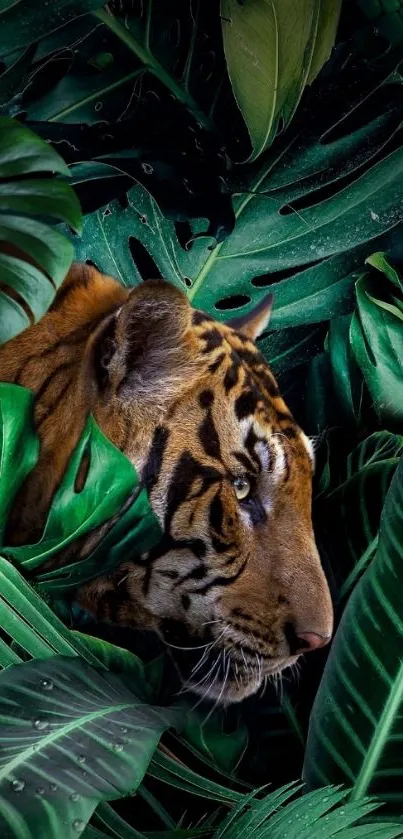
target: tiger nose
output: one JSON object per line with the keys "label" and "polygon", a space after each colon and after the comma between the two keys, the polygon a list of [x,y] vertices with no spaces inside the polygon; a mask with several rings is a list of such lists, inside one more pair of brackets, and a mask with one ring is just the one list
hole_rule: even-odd
{"label": "tiger nose", "polygon": [[313,632],[304,632],[306,633],[296,634],[296,644],[299,649],[297,649],[297,653],[304,653],[316,650],[327,645],[331,639],[331,636],[323,636]]}
{"label": "tiger nose", "polygon": [[324,635],[314,632],[299,632],[292,623],[287,623],[284,629],[285,634],[289,647],[290,655],[292,656],[316,650],[327,645],[331,639],[331,635]]}

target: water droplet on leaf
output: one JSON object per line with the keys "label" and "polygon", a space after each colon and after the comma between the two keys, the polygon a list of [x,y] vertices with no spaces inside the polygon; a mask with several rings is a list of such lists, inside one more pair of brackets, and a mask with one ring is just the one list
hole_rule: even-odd
{"label": "water droplet on leaf", "polygon": [[25,787],[25,783],[24,781],[19,779],[16,779],[11,782],[11,787],[13,791],[17,792],[21,792]]}
{"label": "water droplet on leaf", "polygon": [[45,679],[45,678],[40,680],[40,685],[44,690],[49,691],[53,689],[54,685],[53,681],[50,679]]}
{"label": "water droplet on leaf", "polygon": [[49,727],[49,723],[47,720],[43,719],[36,719],[34,720],[33,721],[33,726],[36,730],[40,731],[44,731],[45,730]]}
{"label": "water droplet on leaf", "polygon": [[45,789],[42,787],[38,787],[36,790],[37,794],[42,795],[46,794],[45,793]]}
{"label": "water droplet on leaf", "polygon": [[116,742],[112,744],[112,747],[113,751],[118,752],[124,751],[123,750],[123,745],[120,743]]}
{"label": "water droplet on leaf", "polygon": [[78,763],[82,764],[86,762],[86,759],[85,755],[82,754],[78,756]]}
{"label": "water droplet on leaf", "polygon": [[72,826],[75,831],[80,832],[85,828],[85,823],[84,821],[80,819],[75,819],[72,825]]}
{"label": "water droplet on leaf", "polygon": [[70,800],[74,802],[76,802],[80,799],[80,795],[76,792],[73,792],[70,796]]}

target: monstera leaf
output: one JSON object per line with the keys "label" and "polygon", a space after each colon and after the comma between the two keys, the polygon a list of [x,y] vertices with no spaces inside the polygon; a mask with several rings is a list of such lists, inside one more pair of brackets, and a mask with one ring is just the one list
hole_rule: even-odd
{"label": "monstera leaf", "polygon": [[337,633],[313,709],[307,746],[304,775],[310,786],[342,782],[353,786],[352,799],[358,800],[371,793],[388,803],[389,809],[400,815],[402,802],[401,776],[403,772],[401,743],[402,724],[403,670],[401,656],[403,629],[401,610],[403,591],[402,549],[403,539],[403,463],[401,459],[390,486],[382,515],[378,546],[375,557],[350,598]]}
{"label": "monstera leaf", "polygon": [[[61,484],[54,495],[42,537],[37,544],[18,547],[4,547],[4,532],[9,512],[22,481],[36,464],[39,454],[39,443],[32,421],[34,396],[31,392],[16,385],[0,383],[0,406],[2,461],[0,504],[0,520],[3,551],[23,567],[25,572],[35,576],[38,587],[56,596],[75,589],[85,581],[94,577],[123,561],[130,546],[141,553],[161,539],[161,528],[149,503],[146,490],[140,486],[137,474],[131,463],[103,434],[93,419],[89,417],[78,444],[71,457]],[[90,555],[80,562],[75,562],[58,570],[41,573],[40,568],[43,562],[75,540],[109,520],[126,506],[127,507],[99,545]],[[81,504],[77,504],[76,478],[83,458],[88,456],[90,463],[80,495]]]}
{"label": "monstera leaf", "polygon": [[285,127],[290,123],[306,84],[311,83],[330,54],[335,38],[342,0],[257,0],[252,3],[240,3],[235,0],[221,0],[221,12],[224,47],[229,74],[236,99],[248,128],[253,149],[250,160],[256,159],[273,141],[280,122]]}
{"label": "monstera leaf", "polygon": [[50,305],[57,289],[67,272],[73,257],[73,246],[59,231],[44,222],[46,218],[55,222],[63,221],[77,232],[82,228],[79,204],[71,187],[63,181],[49,178],[49,174],[69,175],[68,168],[54,150],[31,132],[14,120],[0,117],[0,267],[2,287],[0,294],[0,343],[7,341],[41,317]]}
{"label": "monstera leaf", "polygon": [[[399,230],[401,181],[398,175],[403,166],[403,151],[400,146],[388,154],[387,144],[396,131],[395,109],[363,124],[359,121],[360,107],[355,103],[354,110],[340,118],[336,130],[335,99],[323,89],[316,112],[312,104],[308,123],[304,117],[304,134],[297,133],[272,150],[250,178],[248,191],[234,199],[235,229],[229,237],[215,247],[211,239],[194,239],[205,227],[203,220],[195,221],[184,242],[181,228],[165,218],[145,188],[135,187],[128,192],[127,207],[113,202],[104,210],[87,217],[82,241],[78,245],[78,254],[130,285],[152,276],[162,275],[185,290],[194,306],[204,309],[220,319],[227,319],[230,311],[245,312],[271,289],[276,296],[271,328],[295,327],[324,321],[352,310],[356,270],[381,241],[393,245],[393,231]],[[385,95],[395,97],[397,82],[389,80],[384,86]]]}

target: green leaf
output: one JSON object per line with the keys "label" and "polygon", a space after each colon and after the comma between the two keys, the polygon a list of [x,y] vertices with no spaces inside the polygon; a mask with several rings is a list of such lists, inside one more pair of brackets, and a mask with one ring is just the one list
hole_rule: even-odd
{"label": "green leaf", "polygon": [[1,33],[0,56],[4,56],[17,49],[26,47],[34,43],[49,33],[65,25],[74,18],[89,12],[102,6],[102,0],[57,0],[57,3],[47,3],[38,16],[38,8],[35,0],[6,0],[0,6],[0,23]]}
{"label": "green leaf", "polygon": [[133,792],[141,781],[163,730],[175,722],[175,713],[142,704],[120,679],[112,674],[96,670],[78,659],[57,657],[49,661],[34,661],[10,667],[0,673],[0,788],[2,835],[10,837],[34,836],[39,831],[48,837],[74,837],[81,833],[93,811],[97,801],[114,798]]}
{"label": "green leaf", "polygon": [[[81,228],[81,215],[78,201],[71,187],[63,181],[43,177],[46,173],[68,175],[68,170],[64,162],[49,145],[24,126],[11,119],[0,117],[0,243],[0,264],[3,287],[0,293],[0,344],[9,340],[43,315],[54,298],[56,289],[65,277],[73,257],[73,248],[71,243],[48,223],[44,223],[44,218],[53,224],[61,220],[78,233]],[[8,255],[7,249],[11,244],[16,250],[17,257]]]}
{"label": "green leaf", "polygon": [[[40,590],[59,596],[66,591],[72,591],[85,581],[93,578],[122,562],[131,548],[142,552],[160,539],[161,528],[149,502],[146,490],[138,487],[138,476],[132,464],[103,434],[92,417],[89,417],[79,441],[71,457],[61,483],[53,497],[42,537],[36,544],[13,547],[3,547],[3,551],[29,573],[35,572],[36,584]],[[1,439],[0,538],[3,539],[7,518],[17,491],[23,480],[35,465],[39,452],[38,438],[32,420],[34,394],[16,385],[0,383]],[[112,519],[119,512],[119,517],[96,548],[83,560],[43,573],[39,569],[43,562],[53,556],[81,536]],[[77,500],[76,479],[84,455],[89,457],[89,465],[84,484]]]}
{"label": "green leaf", "polygon": [[360,427],[364,384],[360,371],[351,348],[349,337],[352,315],[347,315],[332,319],[329,328],[328,345],[334,392],[338,403],[338,407],[344,422],[356,427]]}
{"label": "green leaf", "polygon": [[181,790],[191,793],[199,797],[205,798],[223,803],[229,803],[238,801],[243,798],[243,794],[217,783],[206,778],[186,766],[182,763],[176,761],[161,751],[155,754],[149,768],[149,774],[155,778]]}
{"label": "green leaf", "polygon": [[[115,201],[105,209],[86,217],[83,239],[77,246],[78,257],[92,259],[101,269],[118,277],[127,285],[136,284],[153,272],[154,276],[162,275],[185,291],[194,306],[207,311],[220,320],[228,319],[232,313],[246,313],[270,291],[276,295],[271,330],[322,322],[352,311],[354,283],[366,257],[375,249],[390,246],[392,231],[401,222],[403,153],[400,147],[385,157],[384,139],[395,131],[386,114],[353,130],[348,122],[349,114],[340,117],[336,136],[331,135],[338,117],[334,109],[326,121],[326,141],[321,140],[325,125],[320,112],[310,114],[309,126],[282,145],[277,145],[255,170],[249,181],[249,192],[234,198],[236,224],[232,235],[212,249],[210,239],[197,239],[187,251],[180,243],[174,223],[165,218],[147,191],[139,185],[128,192],[128,206],[124,209]],[[139,269],[143,261],[135,256],[145,250],[152,260],[150,267]],[[201,219],[191,224],[193,235],[205,230],[205,222]],[[343,177],[348,171],[349,183],[343,187]],[[376,163],[371,163],[374,153],[380,153]]]}
{"label": "green leaf", "polygon": [[378,543],[380,520],[383,506],[392,478],[403,453],[403,437],[384,431],[371,434],[349,454],[346,461],[339,466],[337,480],[331,475],[332,488],[325,495],[321,503],[321,514],[327,523],[328,538],[339,546],[340,564],[343,568],[345,578],[340,594],[345,596],[364,572],[375,555]]}
{"label": "green leaf", "polygon": [[205,720],[206,714],[202,715],[196,711],[190,711],[187,716],[187,721],[181,733],[183,740],[196,752],[206,756],[213,766],[228,773],[234,772],[240,761],[246,749],[248,740],[246,728],[241,723],[233,732],[225,733],[223,729],[223,715],[218,711],[210,717],[208,721]]}
{"label": "green leaf", "polygon": [[[360,367],[372,399],[375,410],[382,421],[387,424],[400,425],[403,419],[403,391],[401,386],[403,371],[403,329],[399,311],[395,312],[392,307],[385,308],[382,299],[378,299],[377,285],[371,276],[363,276],[356,285],[357,310],[352,319],[350,331],[350,343],[357,362]],[[401,304],[403,308],[403,295]]]}
{"label": "green leaf", "polygon": [[358,0],[358,4],[363,11],[384,36],[393,44],[400,44],[403,40],[403,4],[401,0]]}
{"label": "green leaf", "polygon": [[341,781],[353,786],[352,799],[358,800],[371,793],[386,801],[391,812],[400,816],[403,796],[401,782],[403,771],[401,742],[402,738],[403,667],[401,653],[403,630],[401,607],[403,592],[402,556],[403,534],[403,461],[401,459],[388,491],[382,515],[378,548],[375,557],[351,596],[335,638],[311,717],[304,772],[305,777],[310,786]]}
{"label": "green leaf", "polygon": [[263,799],[248,797],[230,813],[213,835],[213,839],[241,839],[245,837],[252,839],[328,839],[336,835],[340,839],[354,839],[374,835],[381,839],[391,839],[403,834],[403,826],[398,824],[359,825],[355,823],[361,819],[368,823],[367,817],[380,805],[374,802],[361,802],[345,803],[346,792],[329,787],[303,795],[294,800],[288,800],[299,791],[297,786],[290,784],[266,795]]}
{"label": "green leaf", "polygon": [[0,512],[0,543],[2,543],[8,516],[17,492],[26,477],[34,467],[39,457],[39,439],[32,431],[32,418],[33,396],[27,389],[0,383],[0,442],[1,448],[0,471]]}
{"label": "green leaf", "polygon": [[291,120],[306,84],[313,80],[328,57],[334,42],[341,6],[341,0],[258,0],[254,2],[240,3],[235,0],[221,0],[221,13],[224,47],[229,74],[234,94],[248,128],[253,149],[250,159],[254,160],[272,143],[281,121],[285,127]]}

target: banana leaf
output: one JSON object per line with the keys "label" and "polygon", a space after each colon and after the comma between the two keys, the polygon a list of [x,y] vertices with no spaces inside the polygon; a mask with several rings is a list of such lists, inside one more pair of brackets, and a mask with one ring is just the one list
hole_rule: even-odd
{"label": "banana leaf", "polygon": [[387,803],[389,812],[401,818],[403,770],[401,740],[403,681],[401,650],[403,631],[401,612],[403,581],[402,548],[403,536],[403,461],[400,460],[389,489],[382,514],[377,552],[368,569],[353,591],[341,621],[312,711],[305,761],[304,776],[310,787],[329,783],[346,783],[352,787],[351,799],[358,802],[370,793]]}

